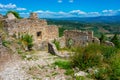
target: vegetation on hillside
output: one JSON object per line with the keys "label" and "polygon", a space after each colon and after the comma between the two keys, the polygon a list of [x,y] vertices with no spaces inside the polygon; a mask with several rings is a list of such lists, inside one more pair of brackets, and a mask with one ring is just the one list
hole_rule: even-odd
{"label": "vegetation on hillside", "polygon": [[73,21],[58,20],[47,20],[48,24],[54,24],[60,26],[59,29],[60,36],[62,36],[65,29],[66,30],[76,30],[74,29],[81,30],[90,30],[94,31],[94,35],[98,37],[100,37],[101,34],[113,34],[117,33],[120,34],[120,27],[119,29],[120,23],[118,22],[110,22],[112,23],[105,22],[107,23],[103,22],[87,22]]}
{"label": "vegetation on hillside", "polygon": [[117,48],[120,48],[120,42],[119,38],[117,34],[115,34],[111,40],[111,42],[113,42]]}
{"label": "vegetation on hillside", "polygon": [[[75,53],[71,58],[71,63],[73,67],[78,67],[80,71],[81,70],[84,71],[88,73],[89,73],[90,76],[89,77],[99,80],[118,80],[120,79],[119,75],[120,77],[119,73],[120,75],[120,67],[119,62],[120,60],[119,55],[120,57],[119,50],[114,47],[107,46],[103,45],[92,44],[90,45],[89,45],[85,47],[81,47],[73,48],[73,50]],[[93,73],[88,71],[90,69],[92,69]]]}

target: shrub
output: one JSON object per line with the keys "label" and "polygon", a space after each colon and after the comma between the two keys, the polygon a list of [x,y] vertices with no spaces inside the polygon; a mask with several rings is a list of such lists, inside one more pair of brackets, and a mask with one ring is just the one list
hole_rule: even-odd
{"label": "shrub", "polygon": [[102,33],[100,39],[99,37],[100,43],[102,43],[106,40],[106,36],[103,34]]}
{"label": "shrub", "polygon": [[120,54],[119,53],[115,55],[110,59],[110,63],[109,63],[113,72],[112,73],[111,78],[114,80],[120,80]]}
{"label": "shrub", "polygon": [[70,38],[67,42],[67,47],[70,48],[74,45],[74,41]]}
{"label": "shrub", "polygon": [[25,34],[21,36],[21,40],[24,45],[28,47],[26,48],[29,50],[31,50],[31,49],[33,46],[33,36],[28,34]]}
{"label": "shrub", "polygon": [[105,66],[105,65],[101,67],[100,67],[96,73],[94,74],[94,78],[98,80],[110,80],[110,76],[112,72],[111,67],[110,69],[109,65]]}
{"label": "shrub", "polygon": [[89,68],[93,68],[92,69],[94,68],[97,69],[97,72],[93,74],[91,74],[91,77],[96,79],[99,80],[120,80],[120,54],[117,52],[119,52],[119,48],[118,50],[117,48],[103,45],[89,44],[91,45],[89,45],[85,47],[79,47],[71,49],[76,53],[72,55],[74,56],[71,56],[71,63],[73,67],[77,67],[82,70],[86,70],[85,71],[89,69]]}
{"label": "shrub", "polygon": [[111,40],[111,42],[113,42],[117,48],[120,48],[120,42],[117,34],[115,34]]}
{"label": "shrub", "polygon": [[59,49],[60,51],[60,42],[56,40],[53,41],[53,42],[55,45],[58,51]]}
{"label": "shrub", "polygon": [[71,58],[72,59],[71,63],[73,66],[74,67],[78,67],[80,69],[84,70],[91,67],[100,65],[102,62],[102,56],[100,50],[99,46],[100,47],[101,46],[94,44],[90,44],[92,45],[89,45],[85,47],[77,47],[75,51],[74,49],[75,53]]}
{"label": "shrub", "polygon": [[108,59],[107,60],[111,57],[118,52],[118,49],[114,47],[101,45],[100,50],[101,48],[101,52],[104,57],[104,59]]}
{"label": "shrub", "polygon": [[2,43],[3,46],[8,47],[8,46],[10,43],[10,41],[3,40]]}

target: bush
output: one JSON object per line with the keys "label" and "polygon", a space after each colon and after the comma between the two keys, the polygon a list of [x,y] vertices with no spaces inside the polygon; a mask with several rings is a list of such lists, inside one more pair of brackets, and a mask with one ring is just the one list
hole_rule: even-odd
{"label": "bush", "polygon": [[119,52],[119,48],[118,50],[117,48],[103,45],[89,44],[91,45],[89,45],[85,47],[79,47],[72,49],[75,53],[75,55],[74,53],[72,57],[71,55],[71,63],[73,67],[77,67],[81,70],[84,70],[85,71],[89,69],[90,68],[95,69],[93,68],[97,69],[97,72],[93,74],[90,74],[92,78],[99,80],[120,80],[120,54],[117,52]]}
{"label": "bush", "polygon": [[118,52],[118,49],[114,47],[101,45],[100,50],[101,48],[101,52],[104,57],[104,59],[108,60],[108,59]]}
{"label": "bush", "polygon": [[100,39],[99,37],[100,43],[102,43],[106,40],[106,36],[103,34],[102,33]]}
{"label": "bush", "polygon": [[58,51],[59,49],[60,51],[60,42],[56,40],[53,41],[53,42],[55,45]]}
{"label": "bush", "polygon": [[31,50],[31,49],[33,46],[33,36],[28,34],[25,34],[21,36],[21,40],[24,45],[28,47],[26,48],[29,50]]}
{"label": "bush", "polygon": [[72,59],[71,63],[73,66],[74,67],[78,67],[80,69],[84,70],[88,68],[100,65],[102,62],[102,56],[100,50],[99,46],[100,47],[101,46],[94,44],[90,44],[92,45],[89,45],[85,47],[77,47],[76,50],[74,48],[75,54],[70,58]]}
{"label": "bush", "polygon": [[120,80],[120,54],[119,53],[115,55],[110,59],[110,63],[109,63],[113,72],[112,73],[111,78],[114,80]]}
{"label": "bush", "polygon": [[115,34],[111,40],[111,42],[113,42],[117,48],[120,48],[120,42],[117,34]]}
{"label": "bush", "polygon": [[67,47],[70,48],[74,45],[74,41],[70,38],[67,42]]}
{"label": "bush", "polygon": [[10,43],[10,41],[3,40],[2,43],[3,46],[8,47],[8,46]]}

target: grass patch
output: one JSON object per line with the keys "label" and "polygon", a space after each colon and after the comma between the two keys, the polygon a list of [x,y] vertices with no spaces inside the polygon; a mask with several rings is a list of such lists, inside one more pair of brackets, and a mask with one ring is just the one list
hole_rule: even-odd
{"label": "grass patch", "polygon": [[63,69],[71,69],[71,66],[69,61],[65,60],[57,60],[54,64]]}
{"label": "grass patch", "polygon": [[74,74],[74,70],[73,70],[71,65],[70,62],[71,61],[65,60],[58,60],[53,64],[57,66],[58,66],[58,67],[66,70],[67,71],[63,74],[68,75],[73,75]]}
{"label": "grass patch", "polygon": [[65,73],[63,74],[68,75],[74,75],[74,70],[72,69],[67,69]]}
{"label": "grass patch", "polygon": [[91,45],[89,45],[85,47],[81,47],[73,48],[74,53],[75,52],[73,55],[72,57],[71,55],[71,63],[73,68],[76,67],[77,67],[81,70],[83,71],[87,71],[90,68],[94,69],[95,67],[97,70],[97,72],[92,74],[90,72],[91,78],[93,78],[99,80],[120,80],[120,57],[119,50],[117,48],[103,45],[89,44]]}

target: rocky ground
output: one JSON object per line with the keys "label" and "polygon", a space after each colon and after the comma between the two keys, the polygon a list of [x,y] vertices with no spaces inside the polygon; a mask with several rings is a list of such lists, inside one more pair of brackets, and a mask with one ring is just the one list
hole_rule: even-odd
{"label": "rocky ground", "polygon": [[50,54],[45,51],[38,51],[40,52],[36,52],[35,54],[28,54],[23,56],[22,54],[22,58],[24,59],[15,59],[11,61],[9,61],[5,64],[4,65],[4,66],[0,72],[0,80],[72,80],[71,77],[64,74],[65,72],[65,70],[60,68],[57,66],[53,65],[54,62],[58,59],[60,58],[56,56],[54,56]]}

